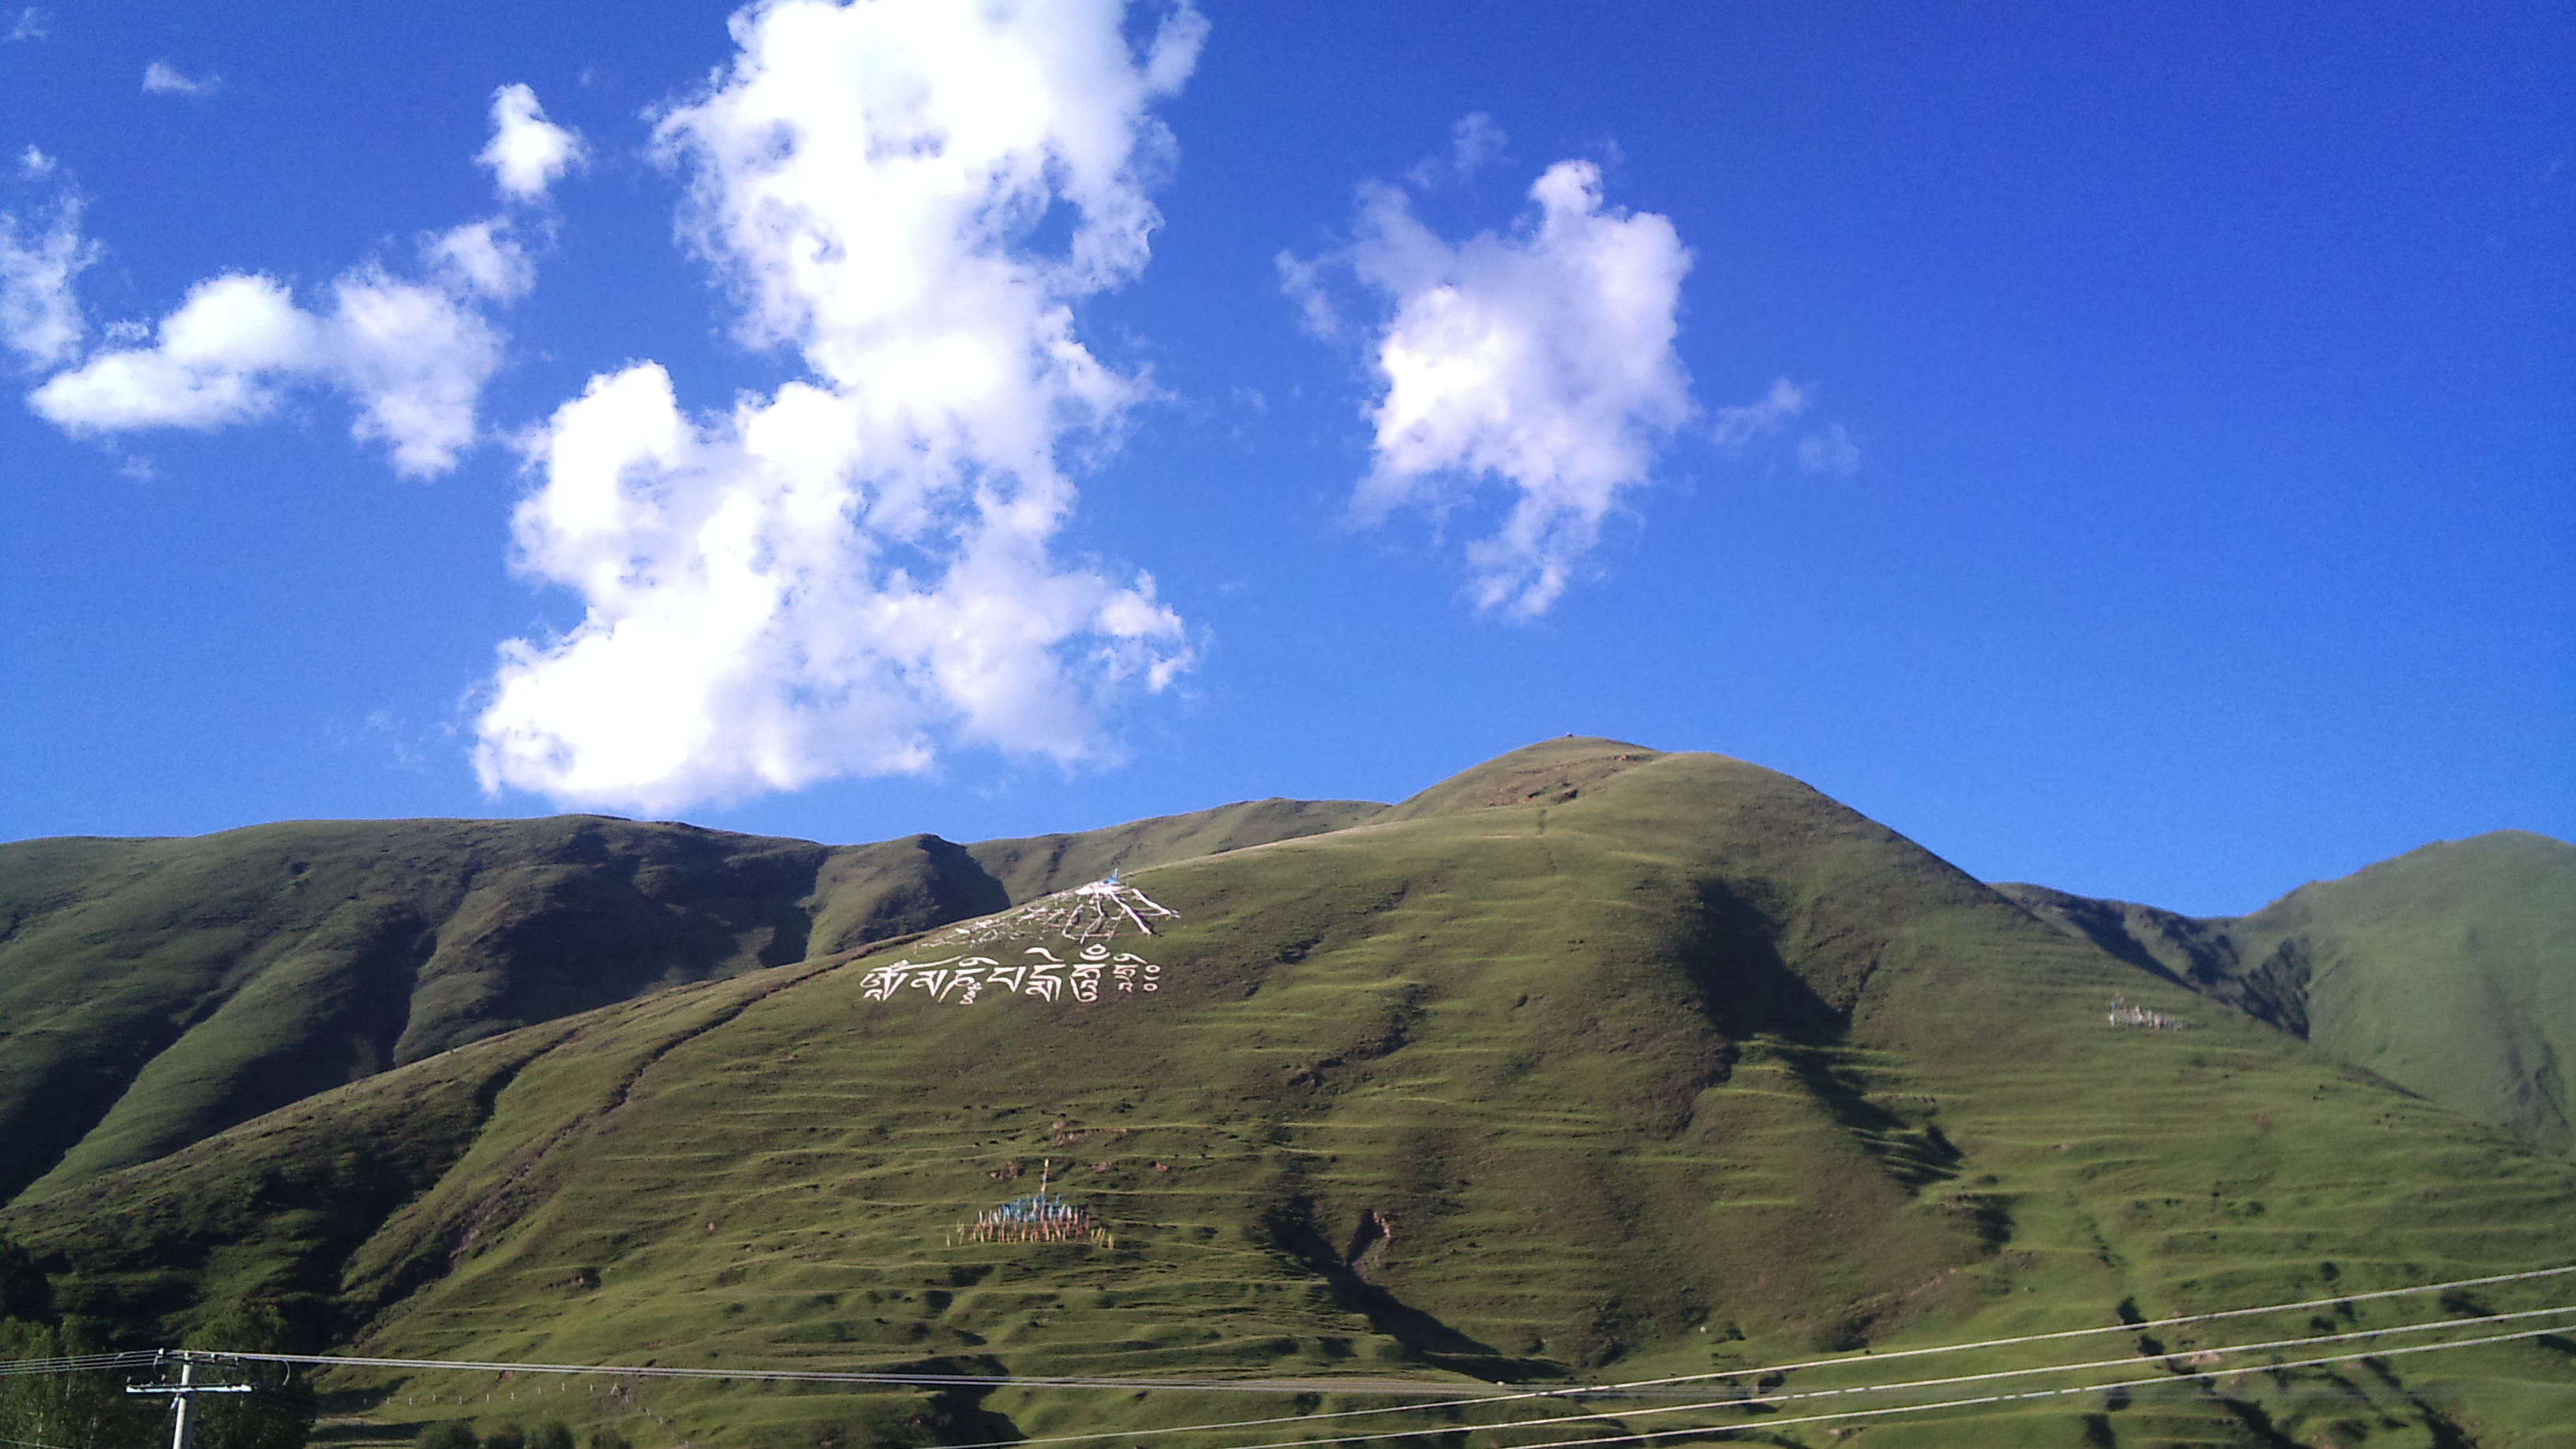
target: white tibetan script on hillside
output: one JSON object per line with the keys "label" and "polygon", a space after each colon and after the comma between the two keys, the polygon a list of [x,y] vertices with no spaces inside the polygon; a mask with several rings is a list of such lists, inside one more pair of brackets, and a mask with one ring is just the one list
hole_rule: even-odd
{"label": "white tibetan script on hillside", "polygon": [[934,1003],[974,1004],[991,988],[1028,1000],[1097,1002],[1103,995],[1158,991],[1162,967],[1131,951],[1115,949],[1120,936],[1154,936],[1152,922],[1178,919],[1178,915],[1113,874],[1106,879],[1049,895],[1021,907],[950,928],[918,942],[915,953],[939,958],[919,961],[907,958],[872,968],[861,981],[862,997],[884,1003],[908,988],[925,992]]}

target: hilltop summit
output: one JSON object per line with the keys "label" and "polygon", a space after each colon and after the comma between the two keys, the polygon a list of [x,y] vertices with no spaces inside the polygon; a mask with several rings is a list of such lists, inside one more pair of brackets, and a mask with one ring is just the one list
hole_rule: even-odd
{"label": "hilltop summit", "polygon": [[[2576,1235],[2576,1174],[2203,988],[2152,950],[2070,927],[2073,899],[2003,894],[1798,781],[1737,759],[1565,738],[1469,769],[1394,806],[1268,802],[1042,843],[826,847],[594,821],[268,828],[205,841],[14,846],[47,869],[0,953],[0,986],[47,1009],[0,1039],[15,1076],[108,1108],[0,1218],[47,1265],[64,1308],[164,1342],[224,1303],[274,1304],[309,1342],[405,1359],[908,1369],[970,1375],[1293,1378],[1329,1404],[1390,1381],[1466,1387],[1740,1373],[1799,1358],[2082,1328],[2556,1265]],[[2304,1443],[2361,1412],[2437,1443],[2545,1444],[2575,1377],[2564,1354],[2522,1342],[2356,1372],[2293,1368],[2135,1395],[2115,1418],[2081,1400],[1990,1406],[1939,1427],[1987,1443],[2153,1442]],[[563,1000],[559,976],[599,995],[555,1014],[488,1011],[483,1032],[223,1123],[203,1105],[251,1100],[220,1066],[286,1060],[285,982],[366,981],[372,955],[322,952],[355,891],[358,909],[418,911],[417,962],[485,941],[496,1002]],[[846,1386],[784,1394],[714,1384],[648,1387],[652,1412],[724,1443],[988,1441],[1240,1418],[1227,1396]],[[2437,898],[2466,923],[2519,899],[2451,851],[2349,890],[2309,888],[2302,930],[2386,932]],[[492,1418],[489,1372],[382,1368],[334,1378],[400,1435],[445,1417]],[[1112,870],[1161,914],[1107,940],[1049,901]],[[45,1074],[46,1063],[120,1061],[87,1023],[163,1019],[176,1041],[138,1068]],[[973,1229],[1045,1172],[1062,1234]],[[420,964],[382,999],[415,1012],[435,973]],[[429,912],[425,884],[454,880],[458,910]],[[1650,1406],[1599,1401],[1609,1433]],[[171,979],[221,987],[137,1004]],[[2550,842],[2512,847],[2550,881]],[[2175,1338],[2135,1349],[2159,1375]],[[2396,1322],[2372,1299],[2343,1322]]]}

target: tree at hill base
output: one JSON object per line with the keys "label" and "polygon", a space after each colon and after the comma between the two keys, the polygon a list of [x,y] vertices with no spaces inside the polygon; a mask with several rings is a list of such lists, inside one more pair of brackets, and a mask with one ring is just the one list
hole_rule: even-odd
{"label": "tree at hill base", "polygon": [[11,1239],[0,1236],[0,1320],[14,1320],[35,1324],[51,1324],[56,1321],[50,1281],[38,1267],[32,1255]]}
{"label": "tree at hill base", "polygon": [[[125,1394],[123,1376],[110,1371],[16,1373],[0,1379],[0,1440],[72,1449],[146,1449],[158,1442],[162,1424],[162,1405]],[[53,1325],[0,1318],[0,1362],[65,1358],[100,1352],[104,1346],[82,1322]]]}
{"label": "tree at hill base", "polygon": [[[251,1394],[206,1396],[192,1410],[191,1449],[302,1449],[309,1439],[317,1407],[316,1398],[296,1365],[233,1362],[224,1367],[227,1381],[254,1385]],[[188,1338],[188,1348],[217,1352],[274,1353],[287,1349],[290,1331],[283,1317],[267,1304],[230,1304]]]}

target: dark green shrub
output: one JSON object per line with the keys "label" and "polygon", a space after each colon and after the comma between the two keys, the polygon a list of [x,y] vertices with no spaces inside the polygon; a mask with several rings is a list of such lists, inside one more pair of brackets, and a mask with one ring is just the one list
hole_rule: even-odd
{"label": "dark green shrub", "polygon": [[[235,1362],[200,1368],[200,1379],[254,1385],[253,1394],[212,1396],[201,1400],[192,1412],[191,1439],[192,1449],[304,1449],[319,1405],[299,1370],[286,1364]],[[288,1323],[271,1305],[235,1302],[214,1313],[186,1340],[189,1348],[221,1352],[272,1353],[289,1351],[296,1346]]]}
{"label": "dark green shrub", "polygon": [[[168,1440],[166,1401],[124,1394],[123,1374],[103,1372],[15,1374],[0,1378],[0,1440],[49,1445],[75,1445],[85,1449],[145,1449]],[[73,1320],[58,1327],[0,1318],[0,1362],[82,1355],[98,1352],[102,1344],[86,1325]]]}
{"label": "dark green shrub", "polygon": [[52,1326],[56,1321],[49,1278],[36,1266],[32,1255],[7,1237],[0,1237],[0,1319],[13,1319],[37,1325]]}

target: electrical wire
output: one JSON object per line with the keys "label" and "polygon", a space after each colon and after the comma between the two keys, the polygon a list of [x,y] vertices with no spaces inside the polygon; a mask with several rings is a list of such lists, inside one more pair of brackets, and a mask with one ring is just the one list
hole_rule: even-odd
{"label": "electrical wire", "polygon": [[[2576,1264],[2549,1269],[2529,1271],[2250,1308],[2228,1310],[1980,1341],[1972,1343],[1870,1353],[1867,1358],[1874,1362],[2121,1333],[2126,1333],[2234,1318],[2295,1311],[2576,1273]],[[1855,1361],[1850,1355],[1841,1358],[1812,1360],[1756,1370],[1734,1370],[1640,1380],[1582,1390],[1588,1394],[1741,1376],[1745,1372],[1778,1373]]]}
{"label": "electrical wire", "polygon": [[[1741,1398],[1642,1408],[1613,1414],[1601,1412],[1469,1426],[1484,1431],[1545,1427],[1606,1419],[1629,1419],[1675,1413],[1765,1407],[1783,1403],[1860,1395],[1899,1393],[1930,1388],[1950,1388],[2011,1378],[2120,1368],[2138,1362],[2144,1354],[2075,1364],[2018,1368],[1939,1378],[1748,1396]],[[2576,1303],[2545,1309],[2364,1330],[2193,1350],[2194,1354],[2224,1355],[2263,1351],[2537,1317],[2576,1314]],[[1309,1446],[1343,1445],[1416,1435],[1420,1430],[1408,1429],[1325,1438],[1310,1438],[1234,1447],[1238,1449],[1303,1449]],[[2561,1323],[2506,1337],[2529,1337],[2576,1325]],[[1155,1430],[1148,1433],[1192,1432],[1187,1430]]]}
{"label": "electrical wire", "polygon": [[[926,1387],[1164,1389],[1203,1391],[1453,1395],[1446,1401],[1243,1420],[1140,1432],[1159,1434],[1205,1433],[1278,1424],[1533,1400],[1599,1397],[1647,1388],[1787,1373],[1807,1369],[2029,1345],[2538,1279],[2576,1273],[2574,1265],[2252,1307],[1888,1352],[1584,1386],[1458,1396],[1454,1385],[1425,1385],[1416,1390],[1380,1384],[1356,1385],[1328,1379],[1278,1380],[918,1374],[786,1369],[728,1369],[389,1358],[187,1350],[194,1357],[249,1363],[673,1379],[866,1383]],[[2076,1365],[1994,1371],[1985,1374],[1638,1409],[1630,1417],[1837,1396],[1948,1386],[2030,1374],[2086,1371],[2133,1361],[2126,1358]],[[2238,1353],[2575,1312],[2569,1307],[2437,1321],[2199,1351]],[[0,1376],[109,1370],[164,1361],[170,1351],[128,1351],[0,1363]],[[1135,1436],[1133,1430],[995,1441],[957,1449],[990,1449]],[[2508,1335],[2350,1356],[2368,1357],[2527,1338],[2568,1324]],[[1490,1429],[1537,1427],[1606,1417],[1589,1414],[1479,1426]],[[1387,1433],[1289,1441],[1300,1445],[1353,1443],[1399,1435]],[[1968,1401],[1980,1403],[2082,1390],[2049,1390]],[[2170,1374],[2155,1383],[2211,1376]]]}
{"label": "electrical wire", "polygon": [[60,1357],[45,1359],[0,1362],[0,1378],[32,1374],[87,1371],[142,1366],[157,1361],[161,1356],[160,1351],[125,1351],[120,1352]]}
{"label": "electrical wire", "polygon": [[1786,1419],[1767,1419],[1744,1424],[1698,1427],[1641,1434],[1624,1434],[1506,1446],[1509,1449],[1566,1449],[1583,1446],[1652,1441],[1690,1435],[1728,1435],[1834,1421],[2042,1399],[2079,1394],[2159,1386],[2249,1372],[2275,1372],[2516,1341],[2546,1333],[2548,1328],[2442,1343],[2318,1357],[2269,1364],[2197,1371],[2068,1387],[2042,1389],[1925,1404],[1848,1411]]}
{"label": "electrical wire", "polygon": [[[896,1386],[1141,1389],[1290,1393],[1309,1392],[1456,1395],[1455,1386],[1431,1384],[1409,1389],[1380,1383],[1357,1387],[1327,1379],[1168,1378],[1071,1376],[955,1375],[796,1369],[722,1369],[651,1365],[599,1365],[233,1352],[211,1354],[235,1361],[338,1367],[678,1379],[887,1384]],[[2573,1265],[2300,1301],[1948,1345],[1586,1386],[1487,1393],[1449,1401],[1214,1425],[1208,1428],[1251,1427],[1260,1423],[1430,1409],[1532,1399],[1597,1396],[1661,1386],[1787,1372],[1854,1362],[1878,1362],[2144,1330],[2572,1274]],[[957,1449],[998,1449],[1007,1444],[1054,1443],[1118,1436],[1112,1433],[962,1446]]]}
{"label": "electrical wire", "polygon": [[[1173,1378],[919,1374],[787,1369],[721,1369],[655,1365],[622,1366],[278,1354],[220,1351],[207,1356],[236,1361],[325,1366],[635,1378],[879,1384],[902,1386],[965,1386],[1034,1388],[1163,1389],[1276,1393],[1354,1391],[1330,1379],[1266,1380],[1235,1378],[1180,1379]],[[1449,1394],[1457,1391],[1452,1385],[1427,1384],[1411,1387],[1387,1383],[1356,1391],[1392,1394]]]}
{"label": "electrical wire", "polygon": [[[1597,1385],[1458,1398],[1423,1404],[1406,1404],[1242,1420],[1166,1432],[1202,1432],[1399,1413],[1415,1413],[1533,1399],[1596,1396],[1675,1384],[1760,1376],[1859,1362],[1882,1363],[1900,1359],[2067,1340],[2112,1333],[2126,1333],[2234,1318],[2295,1311],[2576,1273],[2575,1265],[2341,1296],[2079,1329],[1911,1349]],[[1129,1431],[1105,1431],[953,1446],[957,1449],[1013,1449],[1017,1446],[1072,1443],[1127,1437]]]}

